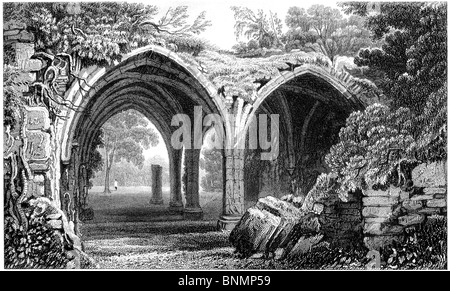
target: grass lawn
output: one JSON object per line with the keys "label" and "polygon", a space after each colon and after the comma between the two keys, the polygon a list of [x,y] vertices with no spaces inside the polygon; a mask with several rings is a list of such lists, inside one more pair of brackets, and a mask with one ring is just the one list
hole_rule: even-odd
{"label": "grass lawn", "polygon": [[102,187],[94,187],[90,192],[89,206],[94,209],[94,220],[82,224],[81,229],[86,252],[96,260],[102,269],[237,269],[243,262],[234,256],[232,247],[228,240],[228,233],[217,231],[216,224],[222,210],[222,193],[200,193],[200,201],[204,214],[204,221],[182,221],[182,216],[168,213],[169,194],[168,189],[163,189],[164,205],[158,206],[150,204],[150,187],[123,187],[106,195],[102,193]]}
{"label": "grass lawn", "polygon": [[[94,220],[86,223],[124,222],[134,222],[178,220],[182,219],[182,215],[173,215],[169,214],[168,210],[170,199],[170,189],[163,187],[163,205],[150,205],[151,191],[151,187],[119,187],[118,191],[112,190],[110,194],[103,194],[103,187],[95,186],[89,191],[89,196],[88,205],[94,209]],[[213,220],[217,221],[222,212],[222,193],[218,192],[200,192],[200,205],[204,213],[204,220]]]}

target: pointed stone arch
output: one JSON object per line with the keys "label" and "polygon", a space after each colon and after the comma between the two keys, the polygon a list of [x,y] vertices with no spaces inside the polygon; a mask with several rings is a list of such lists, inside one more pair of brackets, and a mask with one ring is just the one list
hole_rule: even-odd
{"label": "pointed stone arch", "polygon": [[[89,147],[95,133],[106,120],[114,114],[127,109],[136,109],[145,115],[158,129],[162,135],[168,149],[170,164],[172,194],[171,205],[178,207],[183,206],[181,200],[181,149],[171,149],[170,139],[174,130],[171,126],[171,119],[176,114],[187,114],[192,117],[194,106],[201,106],[204,114],[215,113],[226,119],[227,109],[223,99],[217,94],[217,90],[195,66],[189,64],[172,51],[156,46],[149,46],[137,50],[125,56],[121,61],[107,68],[93,66],[79,71],[64,98],[76,106],[76,110],[68,110],[61,112],[65,119],[58,122],[57,127],[57,138],[59,142],[61,153],[61,162],[68,164],[71,160],[72,154],[71,150],[75,144],[78,148],[77,153],[82,159],[77,159],[81,164],[88,155]],[[187,169],[189,176],[187,188],[190,192],[186,212],[190,215],[201,218],[201,210],[198,203],[198,186],[193,185],[198,182],[198,172],[199,158],[195,150],[186,151],[185,157],[190,161]],[[228,125],[226,121],[223,125],[226,133]]]}

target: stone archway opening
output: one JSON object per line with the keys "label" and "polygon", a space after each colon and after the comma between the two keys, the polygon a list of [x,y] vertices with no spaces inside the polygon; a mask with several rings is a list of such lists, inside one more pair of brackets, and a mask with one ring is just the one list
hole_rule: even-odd
{"label": "stone archway opening", "polygon": [[[182,219],[181,214],[169,212],[170,194],[170,182],[169,159],[167,146],[156,126],[140,112],[130,108],[113,116],[103,124],[98,132],[99,138],[94,140],[90,153],[91,160],[89,167],[87,193],[81,193],[82,209],[91,208],[94,213],[93,222],[130,222],[169,219]],[[90,219],[80,212],[81,221]],[[100,140],[102,144],[97,145]]]}
{"label": "stone archway opening", "polygon": [[[199,167],[200,149],[195,141],[196,119],[202,120],[209,114],[220,114],[224,108],[211,86],[197,70],[185,64],[181,59],[169,52],[158,48],[154,47],[139,50],[124,58],[121,63],[107,69],[88,69],[85,73],[89,76],[84,79],[85,84],[76,85],[68,91],[68,99],[80,109],[74,112],[67,112],[67,119],[59,126],[59,137],[62,152],[61,183],[60,192],[63,200],[65,194],[71,200],[79,200],[79,191],[87,184],[79,167],[88,162],[90,147],[100,126],[113,115],[126,110],[137,110],[152,122],[160,133],[167,148],[169,163],[170,197],[169,208],[172,212],[181,213],[184,219],[193,220],[203,219],[199,196]],[[171,138],[182,125],[187,127],[194,136],[187,145],[183,142],[181,146]],[[184,198],[181,190],[184,189]]]}
{"label": "stone archway opening", "polygon": [[[273,114],[278,115],[279,121],[279,152],[277,158],[271,161],[261,159],[262,149],[246,149],[244,171],[245,189],[244,193],[246,208],[252,206],[257,199],[268,195],[280,198],[285,195],[293,194],[304,198],[315,183],[318,176],[329,171],[325,161],[325,157],[332,145],[338,141],[339,130],[345,125],[345,121],[351,112],[365,107],[347,91],[343,92],[341,83],[311,71],[305,70],[305,72],[279,83],[271,89],[269,93],[260,97],[254,104],[254,117],[256,121],[261,114],[269,116]],[[249,138],[249,132],[247,132],[247,143]],[[267,129],[270,131],[270,124]]]}

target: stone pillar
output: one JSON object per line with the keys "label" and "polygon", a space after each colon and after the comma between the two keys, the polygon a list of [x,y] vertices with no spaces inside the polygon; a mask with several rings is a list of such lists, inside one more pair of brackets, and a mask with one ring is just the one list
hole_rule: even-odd
{"label": "stone pillar", "polygon": [[152,197],[150,201],[151,204],[159,205],[163,204],[162,193],[162,167],[159,165],[151,165],[151,169],[152,187],[151,185],[152,191]]}
{"label": "stone pillar", "polygon": [[169,210],[172,212],[179,212],[183,211],[184,206],[183,205],[181,187],[182,183],[181,178],[181,172],[182,150],[172,150],[172,159],[170,167],[170,186],[171,196],[169,206]]}
{"label": "stone pillar", "polygon": [[245,211],[244,200],[244,172],[243,168],[244,164],[244,150],[240,149],[236,149],[230,150],[225,150],[224,173],[224,182],[224,196],[223,213],[218,222],[218,227],[223,230],[232,230],[239,221]]}
{"label": "stone pillar", "polygon": [[186,189],[186,206],[184,210],[184,219],[191,220],[199,220],[203,219],[203,212],[200,206],[199,195],[199,167],[200,149],[185,149],[185,157]]}

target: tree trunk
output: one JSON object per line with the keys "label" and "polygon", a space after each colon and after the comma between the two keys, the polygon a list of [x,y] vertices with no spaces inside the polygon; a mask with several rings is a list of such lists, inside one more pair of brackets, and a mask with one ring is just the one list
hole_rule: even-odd
{"label": "tree trunk", "polygon": [[110,188],[109,190],[110,172],[110,167],[106,167],[105,172],[105,180],[104,193],[107,194],[111,193]]}

